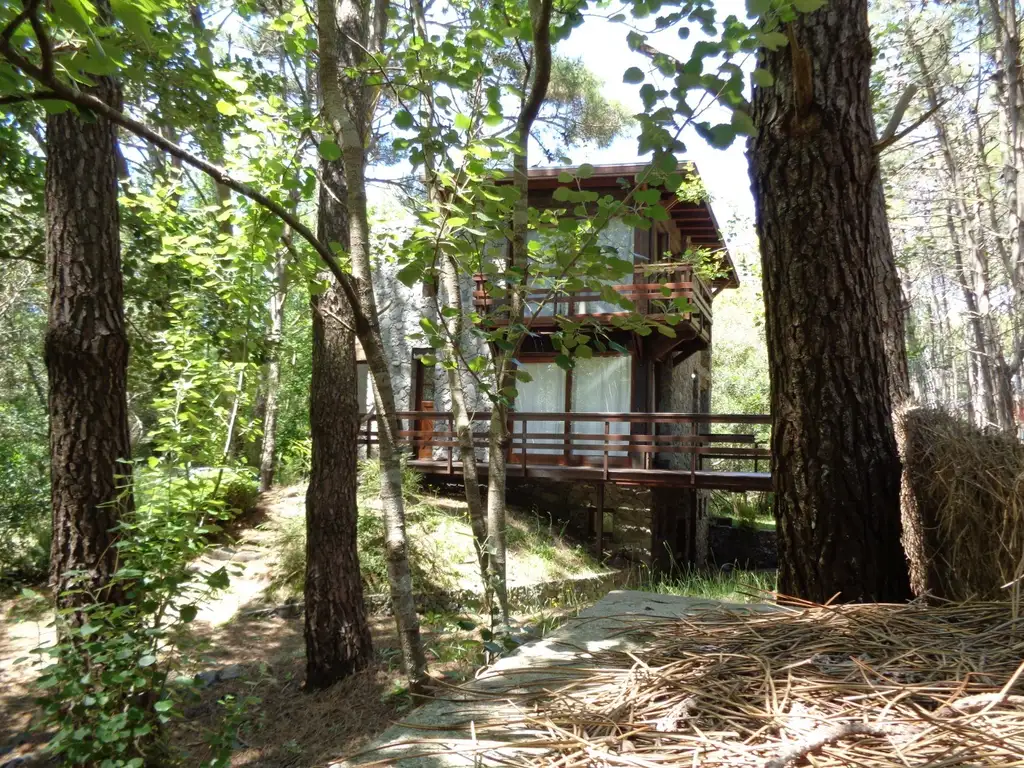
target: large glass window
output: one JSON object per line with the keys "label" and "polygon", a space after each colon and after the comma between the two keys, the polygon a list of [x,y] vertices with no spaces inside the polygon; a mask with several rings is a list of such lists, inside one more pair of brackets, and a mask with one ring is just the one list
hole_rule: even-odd
{"label": "large glass window", "polygon": [[[522,362],[519,368],[530,375],[532,381],[516,383],[518,394],[514,409],[519,412],[562,413],[567,412],[628,413],[631,409],[631,372],[632,358],[628,356],[602,356],[589,359],[579,359],[573,371],[567,372],[552,362]],[[554,442],[551,438],[561,438],[565,431],[565,421],[534,421],[528,421],[528,432],[541,435],[527,440],[529,453],[560,454],[565,453],[565,446]],[[604,441],[604,418],[591,421],[575,421],[570,423],[569,431],[580,434],[594,435],[594,442],[599,443]],[[630,424],[626,422],[612,422],[609,429],[611,435],[626,435],[630,433]],[[581,447],[573,448],[572,453],[578,456],[603,456],[603,450],[596,446],[588,449]],[[611,456],[626,456],[627,451],[611,451]],[[569,402],[565,401],[568,376]],[[521,426],[517,423],[516,429],[517,435]]]}
{"label": "large glass window", "polygon": [[[603,356],[578,360],[572,374],[571,411],[575,412],[628,413],[631,409],[631,358],[627,356]],[[603,441],[604,420],[575,422],[574,432],[600,434]],[[630,426],[627,422],[612,422],[610,426],[610,434],[615,435],[629,434]],[[603,455],[603,451],[580,451],[573,451],[583,455]],[[611,456],[626,456],[626,451],[614,451]]]}
{"label": "large glass window", "polygon": [[[555,412],[564,413],[566,409],[566,371],[552,362],[526,362],[520,364],[519,368],[530,375],[531,381],[516,383],[517,394],[515,410],[519,412]],[[561,437],[564,431],[564,421],[531,421],[527,422],[527,428],[530,433],[542,433],[543,437],[536,440],[528,440],[528,452],[533,453],[558,454],[564,453],[564,447],[555,444],[546,436]],[[516,423],[516,429],[521,428],[521,423]]]}
{"label": "large glass window", "polygon": [[[613,219],[602,231],[598,233],[597,242],[602,248],[615,250],[619,258],[630,261],[635,261],[633,246],[634,230],[619,219]],[[596,300],[587,302],[580,302],[575,311],[579,314],[605,314],[625,311],[622,307],[610,302]],[[629,284],[633,283],[633,276],[631,272],[623,276],[611,277],[601,280],[601,284],[611,286]]]}

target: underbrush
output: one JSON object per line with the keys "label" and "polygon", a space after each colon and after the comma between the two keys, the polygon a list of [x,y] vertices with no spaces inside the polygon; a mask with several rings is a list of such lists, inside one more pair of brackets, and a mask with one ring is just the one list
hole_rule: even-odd
{"label": "underbrush", "polygon": [[717,570],[687,569],[670,575],[656,575],[646,570],[638,572],[629,580],[630,588],[643,591],[730,602],[746,603],[771,601],[777,582],[776,571],[750,571],[738,569]]}
{"label": "underbrush", "polygon": [[0,442],[0,533],[0,587],[5,582],[33,582],[44,578],[48,569],[50,542],[49,488],[46,472],[46,457],[42,455],[27,455],[25,446],[11,442]]}
{"label": "underbrush", "polygon": [[775,530],[775,523],[773,508],[774,495],[770,492],[749,492],[743,493],[719,491],[713,491],[709,503],[709,514],[713,517],[730,518],[736,526],[765,530]]}
{"label": "underbrush", "polygon": [[[475,551],[465,505],[462,501],[436,496],[423,490],[420,474],[404,468],[403,482],[410,560],[415,591],[421,595],[477,588],[480,581]],[[555,580],[604,570],[582,547],[563,541],[563,530],[539,515],[510,510],[507,531],[509,585]],[[388,591],[384,522],[379,502],[380,472],[376,461],[361,462],[359,471],[357,540],[364,588],[368,593],[382,594]],[[305,569],[305,521],[302,515],[280,518],[272,523],[276,554],[271,594],[297,594],[303,591]]]}

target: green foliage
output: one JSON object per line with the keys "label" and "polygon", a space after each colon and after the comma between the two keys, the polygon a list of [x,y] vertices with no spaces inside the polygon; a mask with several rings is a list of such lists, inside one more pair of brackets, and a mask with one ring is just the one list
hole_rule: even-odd
{"label": "green foliage", "polygon": [[745,571],[738,569],[725,571],[693,569],[674,574],[670,577],[655,576],[646,570],[633,576],[631,587],[642,591],[740,603],[759,602],[769,602],[776,587],[776,573],[768,571]]}
{"label": "green foliage", "polygon": [[181,704],[194,684],[192,678],[178,673],[189,661],[182,631],[196,616],[199,604],[229,583],[224,567],[199,577],[188,567],[207,547],[207,538],[234,514],[226,498],[239,498],[240,479],[233,477],[222,488],[225,472],[214,470],[192,474],[173,467],[154,466],[136,473],[136,510],[120,523],[118,545],[120,566],[109,587],[126,595],[123,606],[106,601],[103,594],[88,591],[88,574],[82,574],[65,596],[85,605],[57,610],[58,643],[36,651],[49,664],[42,670],[38,682],[45,726],[56,731],[48,750],[73,764],[132,766],[170,761],[163,727],[181,714]]}
{"label": "green foliage", "polygon": [[709,506],[710,515],[717,517],[727,517],[733,519],[738,526],[749,530],[766,529],[774,529],[775,523],[773,508],[773,493],[767,492],[733,493],[729,492],[713,492]]}

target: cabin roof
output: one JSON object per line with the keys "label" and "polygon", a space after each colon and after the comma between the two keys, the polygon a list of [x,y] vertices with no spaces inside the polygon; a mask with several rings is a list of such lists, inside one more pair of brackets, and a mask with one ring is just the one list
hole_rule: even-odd
{"label": "cabin roof", "polygon": [[[705,248],[724,255],[726,275],[713,281],[716,289],[739,287],[738,274],[710,202],[706,199],[698,202],[681,201],[668,191],[663,191],[661,202],[682,234],[690,238],[692,245]],[[649,166],[644,163],[593,165],[591,175],[580,182],[584,189],[618,188],[620,179],[633,180]],[[580,166],[548,166],[528,169],[529,186],[532,191],[560,186],[557,178],[562,172],[575,173]],[[700,174],[695,163],[691,161],[680,161],[679,169],[700,179]]]}

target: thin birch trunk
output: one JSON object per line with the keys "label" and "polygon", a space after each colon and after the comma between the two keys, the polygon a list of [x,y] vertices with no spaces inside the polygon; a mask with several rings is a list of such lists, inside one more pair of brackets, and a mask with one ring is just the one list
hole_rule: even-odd
{"label": "thin birch trunk", "polygon": [[[552,0],[529,0],[533,37],[532,66],[527,69],[530,81],[524,84],[524,98],[517,121],[515,136],[517,148],[513,163],[513,185],[519,194],[514,205],[508,252],[510,266],[521,268],[522,282],[511,294],[509,328],[521,325],[525,316],[525,302],[529,278],[527,240],[529,206],[528,190],[529,139],[533,124],[546,97],[550,80],[552,51],[550,32]],[[511,439],[508,429],[508,407],[506,394],[515,384],[515,357],[492,344],[492,358],[494,362],[496,395],[490,423],[487,510],[488,539],[492,549],[491,564],[493,584],[500,585],[498,596],[504,624],[509,622],[509,612],[506,586],[506,535],[507,517],[506,506],[507,464],[506,455]]]}
{"label": "thin birch trunk", "polygon": [[342,76],[343,70],[357,69],[363,64],[366,51],[378,51],[385,30],[387,3],[379,0],[373,6],[365,0],[318,0],[320,84],[325,111],[335,139],[342,151],[348,195],[349,257],[359,308],[366,321],[359,334],[371,376],[378,417],[379,460],[381,468],[381,498],[386,530],[386,555],[392,608],[410,687],[420,689],[426,679],[426,663],[412,589],[406,532],[396,401],[389,364],[385,355],[372,282],[365,177],[367,140],[377,91],[361,82],[363,78]]}

